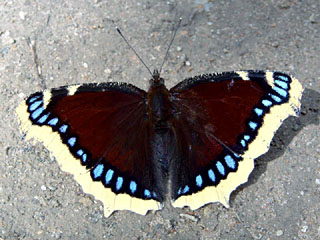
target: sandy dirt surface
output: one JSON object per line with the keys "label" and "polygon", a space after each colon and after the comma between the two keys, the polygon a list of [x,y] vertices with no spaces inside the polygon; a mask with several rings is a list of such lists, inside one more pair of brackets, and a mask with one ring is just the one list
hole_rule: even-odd
{"label": "sandy dirt surface", "polygon": [[[203,0],[185,1],[161,1],[51,0],[1,0],[0,5],[0,183],[0,239],[311,239],[320,239],[320,150],[319,146],[320,66],[320,0],[210,1]],[[15,108],[22,99],[35,91],[75,83],[117,81],[128,82],[147,90],[150,75],[121,39],[112,25],[112,21],[119,26],[132,44],[151,68],[159,67],[175,24],[179,17],[184,18],[161,75],[166,79],[167,86],[171,87],[183,79],[202,73],[217,72],[243,69],[278,70],[292,74],[299,79],[305,89],[302,101],[302,113],[300,118],[291,118],[285,122],[276,135],[269,152],[256,161],[256,167],[247,183],[232,194],[231,208],[227,209],[219,204],[211,204],[193,212],[188,209],[175,209],[167,204],[163,210],[142,216],[126,211],[116,212],[108,218],[104,218],[102,204],[91,196],[84,194],[71,175],[61,171],[56,161],[41,144],[24,141],[18,127]]]}

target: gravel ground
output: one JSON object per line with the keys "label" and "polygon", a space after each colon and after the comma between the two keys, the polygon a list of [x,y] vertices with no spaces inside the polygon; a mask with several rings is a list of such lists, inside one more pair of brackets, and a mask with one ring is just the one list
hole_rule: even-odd
{"label": "gravel ground", "polygon": [[[320,66],[320,0],[210,1],[203,0],[185,1],[162,1],[50,0],[0,0],[0,92],[0,239],[320,239],[320,150],[319,146]],[[112,20],[119,26],[132,44],[151,68],[159,67],[176,21],[181,16],[183,21],[162,74],[169,88],[185,78],[202,73],[243,69],[269,69],[287,72],[297,77],[305,88],[302,103],[302,113],[300,118],[292,118],[285,122],[276,135],[269,152],[256,161],[256,167],[247,183],[232,194],[231,208],[227,209],[219,204],[211,204],[193,212],[188,209],[174,209],[168,205],[162,210],[142,216],[126,211],[117,212],[108,218],[104,218],[102,204],[89,195],[84,194],[71,175],[61,171],[55,160],[41,144],[23,141],[14,111],[19,102],[25,97],[36,91],[73,83],[116,81],[130,82],[146,90],[150,75],[113,29]]]}

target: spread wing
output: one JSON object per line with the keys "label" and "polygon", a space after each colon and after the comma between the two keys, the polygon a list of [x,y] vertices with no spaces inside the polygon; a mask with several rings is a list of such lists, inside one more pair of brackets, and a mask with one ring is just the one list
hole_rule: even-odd
{"label": "spread wing", "polygon": [[199,76],[182,82],[170,90],[174,107],[176,112],[174,122],[175,134],[179,156],[173,165],[172,186],[172,191],[173,206],[178,207],[189,206],[192,210],[211,202],[220,202],[227,207],[231,192],[246,181],[254,166],[254,159],[263,154],[267,151],[274,134],[284,120],[290,115],[298,115],[300,107],[300,100],[303,89],[296,79],[278,72],[266,72],[243,71]]}
{"label": "spread wing", "polygon": [[42,141],[56,158],[64,171],[71,173],[81,185],[84,191],[93,195],[104,203],[105,216],[110,215],[113,211],[125,209],[144,214],[151,209],[160,209],[163,198],[162,194],[155,184],[154,166],[150,158],[151,151],[150,146],[150,130],[146,120],[146,92],[128,84],[106,83],[104,84],[91,84],[63,87],[33,94],[17,108],[22,130],[27,133],[27,138],[34,138]]}

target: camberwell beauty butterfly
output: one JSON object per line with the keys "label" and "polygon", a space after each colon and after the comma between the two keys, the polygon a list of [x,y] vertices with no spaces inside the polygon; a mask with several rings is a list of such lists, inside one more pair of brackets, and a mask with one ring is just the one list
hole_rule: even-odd
{"label": "camberwell beauty butterfly", "polygon": [[146,214],[148,210],[157,210],[162,208],[162,204],[168,194],[174,207],[188,206],[192,209],[196,209],[208,203],[219,202],[228,207],[229,196],[238,186],[246,182],[254,167],[254,159],[267,152],[272,138],[284,119],[291,115],[298,116],[303,88],[297,80],[284,73],[268,71],[241,71],[202,75],[184,80],[169,90],[165,87],[164,81],[157,70],[153,72],[148,93],[128,83],[95,83],[67,86],[34,93],[18,106],[17,111],[22,131],[27,133],[27,138],[34,138],[42,141],[55,157],[61,166],[62,170],[73,174],[84,190],[103,202],[105,216],[109,216],[114,210],[130,210],[140,214]]}

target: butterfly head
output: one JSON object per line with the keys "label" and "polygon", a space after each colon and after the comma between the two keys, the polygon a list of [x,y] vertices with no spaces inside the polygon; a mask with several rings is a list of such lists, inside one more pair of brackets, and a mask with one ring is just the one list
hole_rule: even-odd
{"label": "butterfly head", "polygon": [[158,70],[156,68],[153,72],[152,77],[149,82],[151,88],[151,86],[159,86],[164,85],[164,79],[160,77],[160,74]]}

